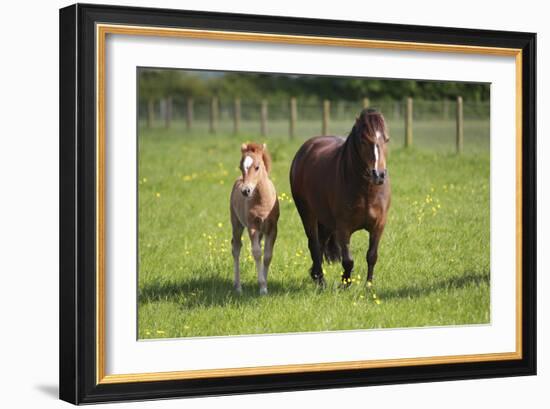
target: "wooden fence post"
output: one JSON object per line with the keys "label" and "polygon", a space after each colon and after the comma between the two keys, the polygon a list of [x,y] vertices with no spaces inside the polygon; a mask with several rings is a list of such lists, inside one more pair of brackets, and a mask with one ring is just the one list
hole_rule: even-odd
{"label": "wooden fence post", "polygon": [[289,131],[289,135],[291,139],[295,137],[296,132],[297,112],[297,102],[295,97],[291,97],[290,100],[290,118]]}
{"label": "wooden fence post", "polygon": [[240,131],[241,108],[241,102],[240,98],[235,98],[234,101],[234,128],[233,130],[234,134],[238,134]]}
{"label": "wooden fence post", "polygon": [[152,128],[153,127],[154,119],[154,102],[153,98],[149,98],[148,101],[147,110],[148,108],[147,115],[147,126],[148,128]]}
{"label": "wooden fence post", "polygon": [[166,100],[165,119],[165,125],[166,129],[171,127],[172,113],[173,103],[172,97],[167,97]]}
{"label": "wooden fence post", "polygon": [[217,129],[218,119],[218,98],[214,96],[211,100],[210,115],[210,133],[216,133]]}
{"label": "wooden fence post", "polygon": [[261,110],[260,114],[261,118],[261,135],[265,137],[266,135],[267,137],[268,129],[267,123],[268,119],[268,104],[267,100],[263,99],[261,102]]}
{"label": "wooden fence post", "polygon": [[363,109],[365,109],[369,108],[370,105],[370,101],[368,97],[364,97],[366,98],[363,98]]}
{"label": "wooden fence post", "polygon": [[324,136],[328,135],[329,131],[330,111],[330,100],[324,100],[323,103],[323,107],[322,128],[322,135]]}
{"label": "wooden fence post", "polygon": [[463,98],[460,96],[458,96],[456,102],[456,150],[459,155],[463,152],[464,136],[463,112]]}
{"label": "wooden fence post", "polygon": [[413,98],[409,96],[406,100],[406,104],[405,127],[405,147],[411,147],[413,142]]}
{"label": "wooden fence post", "polygon": [[194,108],[193,104],[194,104],[193,98],[188,98],[186,102],[186,127],[187,131],[191,131],[192,129],[193,124]]}

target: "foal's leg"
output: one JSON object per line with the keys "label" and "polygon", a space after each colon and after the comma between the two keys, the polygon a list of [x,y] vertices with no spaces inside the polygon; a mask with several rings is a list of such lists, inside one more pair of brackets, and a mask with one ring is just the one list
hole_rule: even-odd
{"label": "foal's leg", "polygon": [[370,232],[369,237],[369,246],[366,257],[368,266],[367,282],[372,284],[374,272],[374,268],[377,261],[378,253],[378,247],[384,228],[384,224],[380,225],[375,225]]}
{"label": "foal's leg", "polygon": [[263,267],[261,261],[261,235],[260,231],[250,228],[249,233],[252,249],[252,253],[255,261],[259,286],[261,295],[267,294],[267,285],[265,277],[264,278]]}
{"label": "foal's leg", "polygon": [[232,252],[234,263],[234,287],[237,293],[241,294],[242,290],[240,279],[240,268],[239,261],[240,253],[242,245],[242,233],[244,229],[240,222],[232,210],[231,211],[232,235],[231,245],[232,243]]}
{"label": "foal's leg", "polygon": [[[272,258],[273,250],[277,235],[277,227],[275,226],[270,233],[265,236],[264,248],[263,263],[263,275],[266,285],[265,290],[266,295],[267,293],[267,282],[268,272],[270,264]],[[261,287],[260,290],[261,293]]]}

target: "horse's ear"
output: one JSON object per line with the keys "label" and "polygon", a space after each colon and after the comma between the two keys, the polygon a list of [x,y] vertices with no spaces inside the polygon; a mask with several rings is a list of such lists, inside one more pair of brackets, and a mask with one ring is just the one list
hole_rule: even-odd
{"label": "horse's ear", "polygon": [[270,173],[271,169],[271,157],[269,153],[266,148],[266,144],[263,144],[264,150],[263,148],[262,155],[262,160],[264,164],[266,170],[268,174]]}
{"label": "horse's ear", "polygon": [[243,153],[248,149],[248,145],[245,143],[244,142],[241,146],[241,152]]}
{"label": "horse's ear", "polygon": [[267,147],[266,142],[265,144],[264,142],[262,146],[264,151],[265,149],[266,151]]}
{"label": "horse's ear", "polygon": [[384,142],[387,143],[390,141],[390,137],[389,130],[385,122],[384,121],[384,125],[383,132]]}

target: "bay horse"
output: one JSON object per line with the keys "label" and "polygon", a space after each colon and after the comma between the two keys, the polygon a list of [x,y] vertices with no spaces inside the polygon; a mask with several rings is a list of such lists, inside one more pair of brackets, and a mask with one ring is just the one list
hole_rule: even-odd
{"label": "bay horse", "polygon": [[309,139],[298,150],[292,162],[290,173],[290,182],[292,195],[303,224],[312,261],[310,273],[312,279],[323,287],[325,283],[322,267],[323,256],[327,262],[341,261],[344,271],[342,275],[342,286],[349,286],[354,263],[350,250],[350,237],[356,231],[366,229],[369,233],[369,245],[366,257],[368,267],[367,282],[372,283],[375,265],[377,261],[379,244],[386,222],[391,200],[390,178],[386,166],[388,134],[383,114],[374,109],[364,109],[357,118],[348,137],[322,136]]}
{"label": "bay horse", "polygon": [[[271,159],[265,144],[246,143],[241,145],[241,158],[239,167],[242,175],[235,181],[231,192],[230,203],[230,216],[232,228],[232,253],[234,261],[234,287],[237,293],[241,293],[239,258],[242,245],[241,239],[244,228],[247,228],[249,237],[251,241],[252,252],[256,266],[260,295],[267,295],[267,277],[277,235],[277,226],[279,215],[279,205],[275,188],[268,175],[271,169]],[[262,263],[262,239],[266,240],[264,244],[263,265]]]}

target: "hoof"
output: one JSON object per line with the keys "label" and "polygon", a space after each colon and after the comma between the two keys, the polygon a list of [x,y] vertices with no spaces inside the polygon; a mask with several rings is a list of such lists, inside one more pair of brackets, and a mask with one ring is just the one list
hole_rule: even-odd
{"label": "hoof", "polygon": [[267,288],[260,288],[259,293],[261,295],[267,295],[268,293],[268,292]]}
{"label": "hoof", "polygon": [[344,290],[349,288],[352,284],[351,280],[345,280],[343,278],[339,286],[340,289],[344,289]]}
{"label": "hoof", "polygon": [[234,286],[234,290],[237,295],[242,295],[242,288],[239,284],[238,286]]}
{"label": "hoof", "polygon": [[317,277],[312,277],[314,281],[317,285],[318,287],[322,289],[326,288],[326,282],[324,276],[315,276]]}

